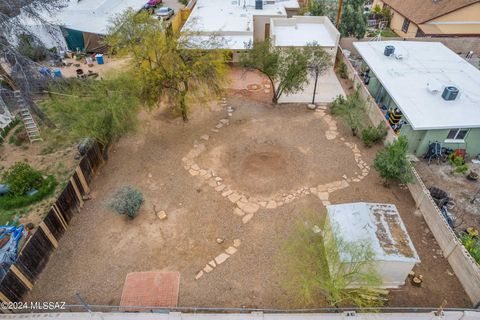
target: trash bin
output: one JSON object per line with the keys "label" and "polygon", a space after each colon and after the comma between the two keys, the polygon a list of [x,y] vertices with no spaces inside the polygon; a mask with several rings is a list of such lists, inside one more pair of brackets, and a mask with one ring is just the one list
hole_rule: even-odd
{"label": "trash bin", "polygon": [[99,65],[104,64],[103,54],[99,54],[95,55],[96,60]]}

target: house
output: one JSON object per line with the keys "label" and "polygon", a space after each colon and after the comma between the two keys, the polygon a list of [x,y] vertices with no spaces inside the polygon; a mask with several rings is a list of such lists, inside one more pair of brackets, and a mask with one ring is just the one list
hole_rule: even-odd
{"label": "house", "polygon": [[[381,279],[383,288],[397,288],[403,285],[409,273],[420,260],[395,205],[390,204],[368,203],[350,203],[327,206],[327,215],[324,232],[326,244],[331,240],[337,249],[339,263],[346,264],[357,262],[361,255],[357,258],[352,257],[352,245],[368,246],[373,258],[372,267]],[[354,287],[361,284],[354,284],[350,287]],[[328,268],[334,268],[330,264]]]}
{"label": "house", "polygon": [[480,36],[480,0],[378,0],[374,0],[373,5],[388,6],[391,10],[393,14],[390,25],[390,28],[400,36],[406,38],[423,37],[428,36],[434,37],[457,36]]}
{"label": "house", "polygon": [[438,141],[444,146],[456,149],[465,149],[471,155],[480,154],[480,70],[466,61],[439,42],[393,41],[374,41],[372,42],[354,42],[354,46],[363,60],[362,65],[364,82],[373,98],[388,120],[397,134],[407,137],[409,145],[409,152],[418,156],[425,154],[430,143]]}
{"label": "house", "polygon": [[222,39],[221,48],[231,50],[232,61],[238,61],[240,52],[245,49],[248,44],[254,41],[262,41],[269,37],[270,33],[270,19],[278,17],[288,17],[295,13],[299,8],[297,0],[271,0],[267,1],[257,0],[235,0],[231,1],[221,0],[198,0],[182,30],[194,32],[199,44],[204,40],[214,35]]}
{"label": "house", "polygon": [[103,47],[103,37],[107,34],[109,26],[115,16],[119,15],[129,8],[139,12],[148,0],[68,0],[65,7],[52,16],[45,12],[45,19],[51,23],[51,26],[38,25],[38,21],[33,21],[28,18],[23,18],[25,27],[29,29],[48,47],[56,47],[64,50],[68,49],[72,51],[81,50],[86,50],[89,52],[94,52]]}
{"label": "house", "polygon": [[[232,62],[238,62],[242,51],[246,50],[249,44],[270,38],[273,46],[278,48],[295,47],[305,47],[308,43],[317,42],[331,54],[333,64],[337,50],[340,36],[338,31],[327,17],[299,16],[291,16],[298,8],[298,2],[294,0],[271,0],[267,1],[237,0],[232,1],[216,0],[198,0],[182,30],[192,32],[192,42],[200,47],[213,35],[220,40],[214,42],[215,47],[230,50]],[[323,89],[316,92],[316,103],[326,104],[334,100],[336,96],[345,94],[343,90],[332,68],[320,77],[317,87]],[[312,78],[306,88],[301,93],[290,95],[283,95],[278,102],[282,103],[309,103],[313,100],[314,82]]]}
{"label": "house", "polygon": [[[272,18],[270,22],[270,38],[274,47],[281,48],[295,47],[300,48],[306,47],[310,43],[315,42],[331,55],[332,67],[319,77],[315,97],[315,103],[327,104],[331,102],[339,95],[345,95],[344,91],[333,70],[333,66],[338,48],[340,34],[328,17],[322,16],[294,16],[290,18]],[[312,75],[308,83],[301,92],[289,95],[282,95],[278,103],[308,103],[312,102],[315,80]]]}

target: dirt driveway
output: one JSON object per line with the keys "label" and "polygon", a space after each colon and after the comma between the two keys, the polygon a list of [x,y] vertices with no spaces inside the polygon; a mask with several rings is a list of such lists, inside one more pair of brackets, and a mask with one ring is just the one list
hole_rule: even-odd
{"label": "dirt driveway", "polygon": [[[133,271],[176,270],[181,273],[179,306],[282,308],[297,308],[305,306],[294,301],[292,294],[281,288],[286,276],[278,258],[279,250],[298,219],[308,210],[321,210],[325,204],[359,201],[395,203],[402,216],[422,262],[416,269],[425,276],[424,288],[413,288],[410,284],[391,293],[389,306],[439,306],[445,298],[449,307],[469,307],[470,303],[448,264],[438,252],[439,248],[422,218],[416,215],[413,201],[407,191],[394,187],[387,189],[382,187],[376,172],[370,168],[376,149],[365,149],[338,124],[325,113],[308,111],[302,106],[285,106],[279,107],[245,98],[245,92],[228,96],[227,104],[218,103],[208,111],[197,111],[187,125],[163,113],[144,115],[145,123],[135,135],[122,139],[110,153],[110,159],[94,181],[92,199],[86,203],[82,212],[75,217],[27,300],[62,301],[78,304],[75,293],[80,293],[88,303],[118,305],[126,274]],[[146,202],[139,216],[133,221],[104,209],[104,201],[119,187],[127,184],[136,186],[144,191]],[[153,206],[168,213],[168,219],[161,222],[154,213]],[[231,117],[227,116],[226,106],[235,107]],[[323,302],[306,307],[324,307]],[[216,238],[225,239],[218,245]]]}

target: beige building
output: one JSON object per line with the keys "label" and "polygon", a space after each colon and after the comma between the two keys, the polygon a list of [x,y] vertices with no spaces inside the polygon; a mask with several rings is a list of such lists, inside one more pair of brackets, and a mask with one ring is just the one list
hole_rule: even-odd
{"label": "beige building", "polygon": [[374,0],[373,5],[386,6],[392,9],[393,16],[390,25],[391,29],[396,32],[399,36],[407,38],[430,36],[434,37],[451,36],[480,36],[480,0],[378,0]]}

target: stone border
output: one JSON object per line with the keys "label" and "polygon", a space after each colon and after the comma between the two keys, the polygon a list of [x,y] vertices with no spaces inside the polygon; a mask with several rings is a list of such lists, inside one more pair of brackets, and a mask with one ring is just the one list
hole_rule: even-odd
{"label": "stone border", "polygon": [[[305,186],[296,190],[292,190],[288,193],[279,193],[270,197],[261,197],[249,196],[226,185],[221,177],[215,174],[213,170],[206,168],[201,168],[194,160],[207,149],[205,144],[210,140],[209,134],[200,135],[200,143],[195,142],[193,148],[181,159],[185,170],[189,172],[191,176],[197,176],[217,192],[234,204],[233,214],[242,218],[242,223],[247,224],[254,216],[256,212],[262,208],[271,210],[292,202],[302,197],[312,194],[317,195],[324,206],[330,205],[329,197],[331,193],[349,187],[351,183],[358,183],[368,175],[370,168],[362,159],[360,151],[355,143],[346,142],[344,138],[339,138],[347,147],[351,149],[360,172],[355,172],[355,176],[349,177],[343,175],[343,179],[324,184],[320,184],[315,186]],[[315,110],[314,115],[327,123],[329,129],[324,133],[327,140],[335,140],[339,134],[335,120],[331,116],[327,114],[324,107]],[[233,246],[230,253],[222,253],[213,260],[212,260],[194,277],[197,279],[201,278],[203,274],[211,272],[217,265],[223,263],[235,252],[237,247]],[[221,129],[230,125],[230,120],[227,118],[222,118],[210,131],[215,134],[220,132]],[[219,103],[223,107],[227,109],[228,117],[233,117],[234,108],[228,106],[226,98],[222,98]]]}

